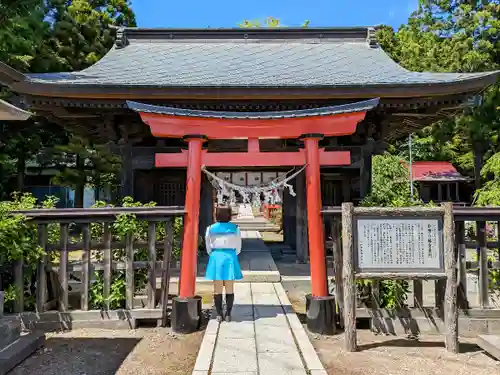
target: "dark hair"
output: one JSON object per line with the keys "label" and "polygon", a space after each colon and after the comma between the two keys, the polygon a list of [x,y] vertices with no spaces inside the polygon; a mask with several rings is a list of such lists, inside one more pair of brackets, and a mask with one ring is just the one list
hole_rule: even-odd
{"label": "dark hair", "polygon": [[216,221],[219,222],[226,223],[224,222],[229,222],[231,221],[232,211],[230,207],[225,206],[221,206],[216,208]]}

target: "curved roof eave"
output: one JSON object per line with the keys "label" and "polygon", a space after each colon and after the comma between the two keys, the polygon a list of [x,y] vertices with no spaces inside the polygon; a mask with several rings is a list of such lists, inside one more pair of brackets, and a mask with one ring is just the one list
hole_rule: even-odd
{"label": "curved roof eave", "polygon": [[11,104],[0,99],[0,121],[24,121],[30,118],[32,115],[31,113],[18,108]]}
{"label": "curved roof eave", "polygon": [[365,112],[370,110],[379,105],[379,98],[375,98],[369,100],[353,103],[327,107],[299,110],[278,111],[268,112],[231,112],[209,111],[182,109],[164,106],[151,105],[132,101],[127,101],[128,108],[137,112],[159,114],[184,117],[213,118],[238,119],[275,119],[298,118],[321,116],[327,116],[348,113]]}
{"label": "curved roof eave", "polygon": [[397,84],[315,86],[267,86],[263,87],[247,86],[207,86],[203,87],[193,86],[162,86],[140,85],[68,84],[33,82],[26,80],[15,82],[9,85],[13,91],[23,94],[36,96],[81,99],[85,98],[98,99],[112,99],[125,100],[190,98],[195,99],[231,99],[312,98],[372,98],[376,97],[385,98],[411,98],[431,96],[440,96],[469,93],[474,94],[496,83],[500,75],[500,71],[493,71],[479,75],[475,74],[469,79],[462,79],[457,81],[428,84],[415,83]]}

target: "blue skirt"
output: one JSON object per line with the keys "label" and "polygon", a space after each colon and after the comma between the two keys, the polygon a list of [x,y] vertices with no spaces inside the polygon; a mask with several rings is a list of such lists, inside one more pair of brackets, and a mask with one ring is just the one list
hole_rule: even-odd
{"label": "blue skirt", "polygon": [[236,251],[232,249],[213,249],[209,257],[209,260],[206,271],[206,280],[241,280],[243,277],[237,256]]}

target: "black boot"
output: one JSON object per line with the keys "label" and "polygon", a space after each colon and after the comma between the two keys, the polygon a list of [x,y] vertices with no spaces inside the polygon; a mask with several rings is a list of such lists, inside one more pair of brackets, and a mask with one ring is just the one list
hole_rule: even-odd
{"label": "black boot", "polygon": [[229,322],[231,321],[231,314],[234,302],[234,293],[230,294],[226,294],[226,321]]}
{"label": "black boot", "polygon": [[217,316],[217,321],[220,322],[223,320],[223,298],[222,294],[215,294],[214,297],[214,302],[216,310]]}

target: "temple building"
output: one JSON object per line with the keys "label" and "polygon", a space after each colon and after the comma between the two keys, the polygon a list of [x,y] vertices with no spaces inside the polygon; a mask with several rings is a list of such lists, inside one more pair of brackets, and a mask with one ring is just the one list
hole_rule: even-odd
{"label": "temple building", "polygon": [[452,115],[486,87],[497,82],[498,72],[474,73],[427,73],[407,71],[393,60],[379,47],[374,28],[175,29],[125,28],[118,31],[115,46],[99,62],[81,71],[44,74],[22,74],[5,65],[0,65],[0,82],[22,97],[31,111],[76,132],[86,134],[98,142],[111,142],[122,157],[121,193],[142,201],[155,201],[161,205],[184,205],[186,210],[179,303],[189,303],[195,292],[197,234],[212,222],[214,201],[213,189],[199,169],[203,166],[214,172],[285,172],[294,167],[306,166],[306,171],[295,179],[296,198],[284,193],[283,214],[285,243],[296,249],[298,260],[311,261],[312,297],[327,296],[324,240],[329,234],[323,231],[321,208],[349,201],[358,202],[370,191],[372,155],[383,152],[387,143],[414,132],[444,116]]}
{"label": "temple building", "polygon": [[433,203],[452,202],[457,206],[466,206],[472,204],[474,188],[472,179],[460,174],[452,163],[440,161],[418,161],[412,163],[412,179],[417,185],[419,197],[426,203],[435,202]]}

